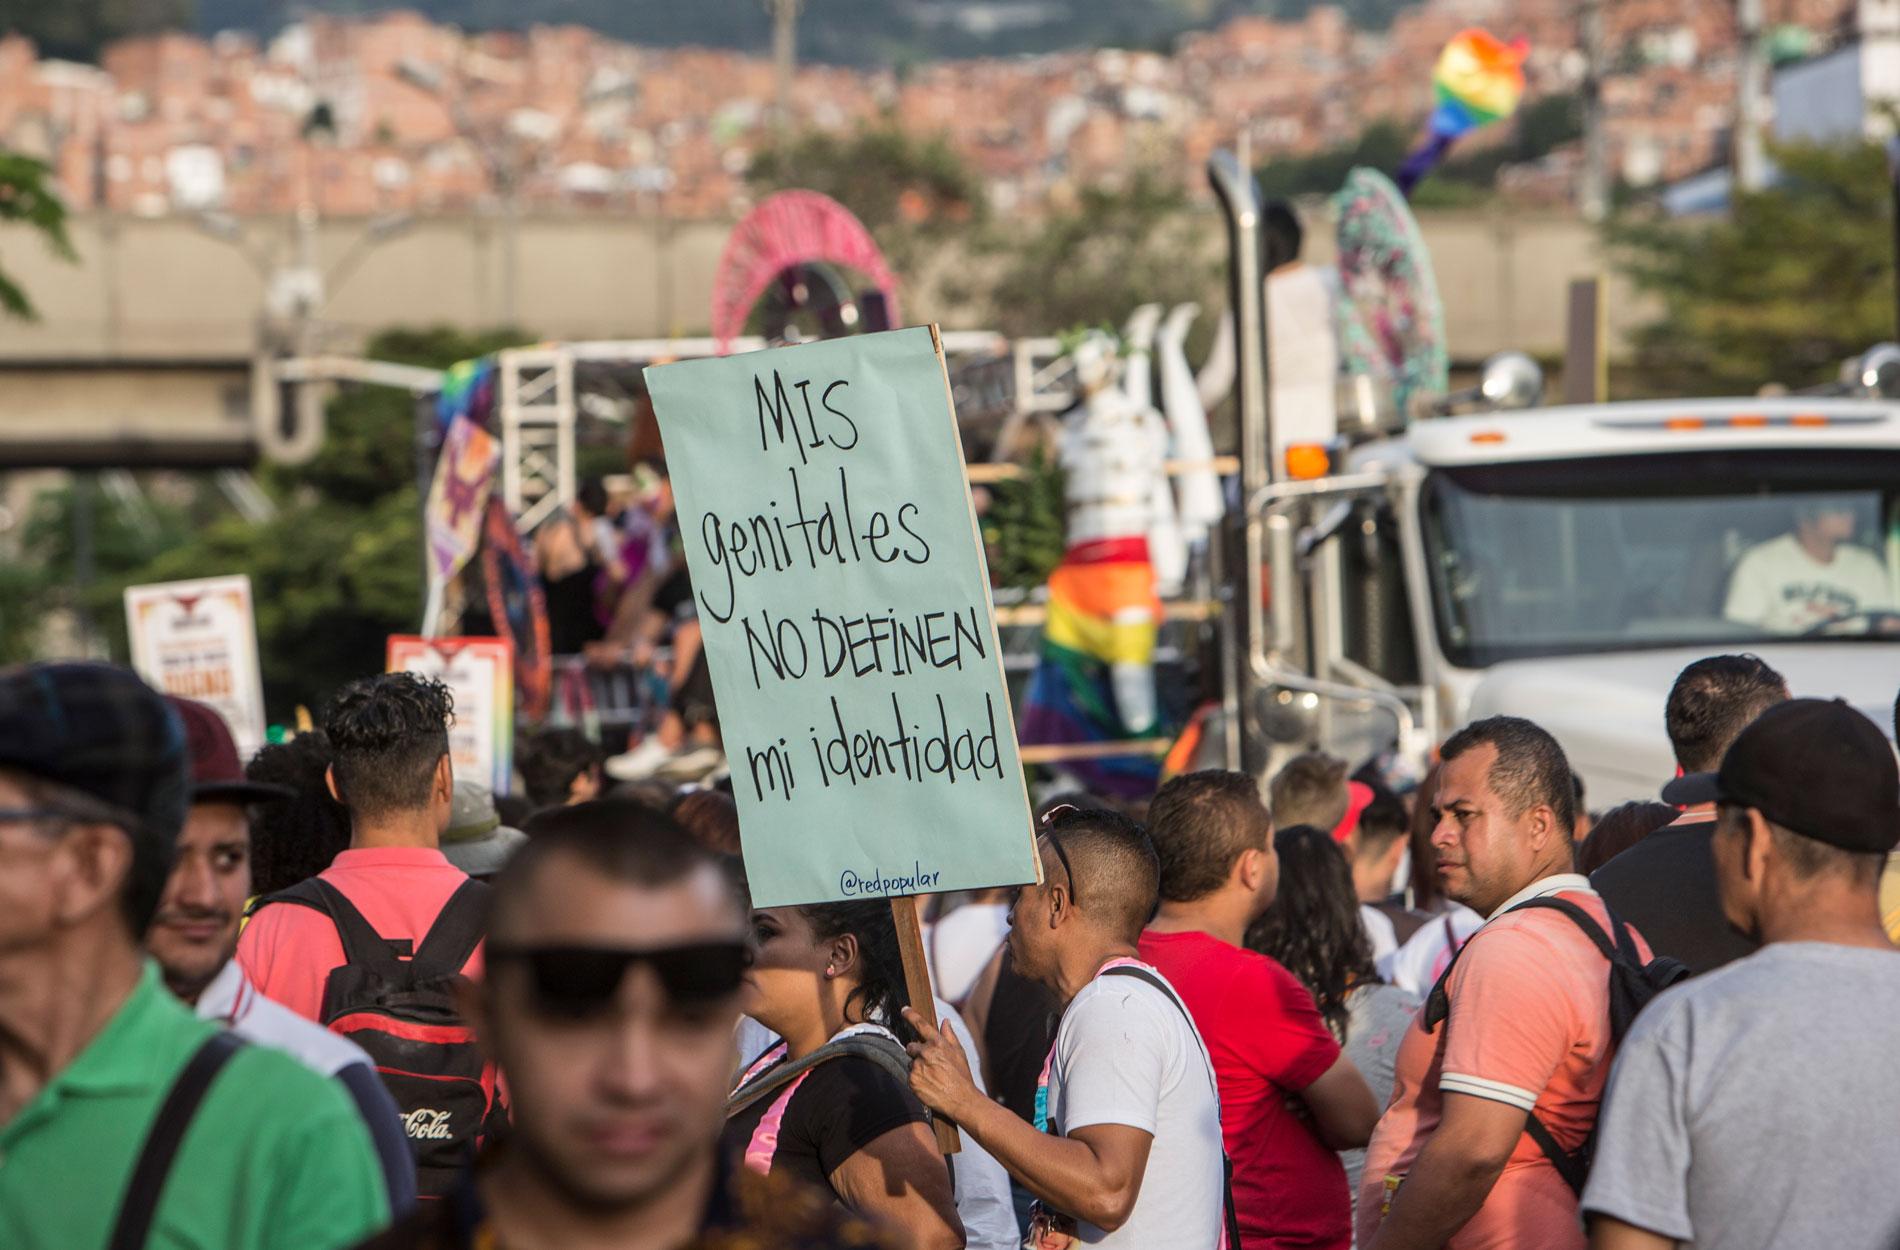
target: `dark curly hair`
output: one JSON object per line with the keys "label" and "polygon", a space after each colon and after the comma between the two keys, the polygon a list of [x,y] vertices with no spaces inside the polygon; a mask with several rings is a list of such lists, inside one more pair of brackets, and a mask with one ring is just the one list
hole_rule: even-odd
{"label": "dark curly hair", "polygon": [[324,777],[333,760],[330,745],[322,731],[310,731],[283,743],[264,746],[246,767],[246,778],[254,782],[279,785],[294,791],[294,796],[262,803],[252,809],[251,822],[253,892],[259,895],[274,893],[321,873],[352,840],[349,812],[330,795]]}
{"label": "dark curly hair", "polygon": [[1278,961],[1311,992],[1327,1025],[1342,1043],[1348,1027],[1347,992],[1352,985],[1379,981],[1359,910],[1359,903],[1346,857],[1328,832],[1303,824],[1280,831],[1274,839],[1280,862],[1279,887],[1273,904],[1247,933],[1246,946]]}
{"label": "dark curly hair", "polygon": [[448,751],[448,726],[453,714],[453,695],[441,681],[404,672],[378,674],[347,685],[333,700],[323,724],[332,748],[334,773],[340,797],[356,819],[378,819],[397,812],[413,811],[427,806],[434,770]]}
{"label": "dark curly hair", "polygon": [[[819,942],[835,940],[848,934],[856,938],[859,953],[860,983],[846,1002],[856,1004],[864,1020],[888,1026],[905,1045],[921,1039],[902,1017],[902,1009],[911,1003],[889,900],[879,899],[809,905],[798,908]],[[926,1016],[932,1013],[930,1004],[920,1008]]]}

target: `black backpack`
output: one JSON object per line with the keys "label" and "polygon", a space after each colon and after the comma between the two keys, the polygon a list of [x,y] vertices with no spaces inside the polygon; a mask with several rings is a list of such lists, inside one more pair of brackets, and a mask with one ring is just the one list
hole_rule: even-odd
{"label": "black backpack", "polygon": [[420,944],[382,938],[343,893],[318,877],[258,900],[253,909],[272,903],[293,903],[324,912],[335,925],[347,962],[328,973],[319,1022],[365,1049],[397,1105],[416,1160],[418,1196],[427,1199],[445,1195],[488,1133],[501,1127],[505,1115],[496,1096],[495,1071],[484,1059],[454,997],[456,981],[484,934],[488,886],[472,880],[463,883],[445,905]]}
{"label": "black backpack", "polygon": [[[1610,1035],[1613,1045],[1620,1045],[1639,1012],[1658,995],[1693,975],[1689,968],[1673,958],[1659,955],[1645,964],[1628,927],[1606,908],[1605,912],[1615,938],[1605,934],[1588,912],[1570,901],[1542,895],[1519,903],[1508,911],[1540,909],[1561,912],[1589,937],[1608,961],[1608,1004]],[[1596,1134],[1594,1123],[1577,1151],[1564,1151],[1534,1113],[1527,1114],[1526,1131],[1574,1192],[1581,1196],[1594,1153]],[[1448,1019],[1450,1004],[1446,986],[1452,968],[1464,948],[1460,948],[1434,985],[1423,1010],[1422,1024],[1428,1034]]]}

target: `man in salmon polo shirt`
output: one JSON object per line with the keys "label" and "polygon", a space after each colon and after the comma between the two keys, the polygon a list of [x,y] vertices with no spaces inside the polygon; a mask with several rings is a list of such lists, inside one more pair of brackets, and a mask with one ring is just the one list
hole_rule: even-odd
{"label": "man in salmon polo shirt", "polygon": [[[1431,840],[1438,878],[1448,896],[1487,917],[1440,981],[1450,1010],[1428,1030],[1429,1006],[1407,1032],[1397,1056],[1394,1096],[1370,1143],[1356,1209],[1358,1245],[1369,1250],[1584,1250],[1578,1196],[1530,1134],[1539,1126],[1564,1153],[1577,1151],[1593,1129],[1612,1056],[1606,959],[1572,917],[1546,908],[1511,910],[1534,897],[1554,896],[1580,908],[1601,928],[1608,928],[1607,908],[1572,863],[1573,793],[1570,768],[1558,743],[1540,727],[1515,717],[1494,717],[1471,724],[1446,741]],[[1636,937],[1643,961],[1650,952]]]}
{"label": "man in salmon polo shirt", "polygon": [[[329,787],[350,812],[353,841],[319,877],[343,894],[383,940],[419,947],[446,903],[469,878],[450,864],[438,846],[452,812],[453,782],[447,735],[453,700],[443,684],[406,673],[387,673],[359,681],[339,692],[323,725],[333,750]],[[334,920],[312,907],[277,904],[259,908],[241,935],[236,958],[258,991],[311,1019],[320,1021],[326,980],[346,959]],[[471,977],[480,976],[481,948],[478,944],[462,970]]]}

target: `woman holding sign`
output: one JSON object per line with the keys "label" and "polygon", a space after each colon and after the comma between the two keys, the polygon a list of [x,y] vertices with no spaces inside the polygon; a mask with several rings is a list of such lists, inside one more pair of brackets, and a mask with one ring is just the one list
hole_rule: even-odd
{"label": "woman holding sign", "polygon": [[746,978],[744,1011],[784,1040],[749,1066],[729,1101],[725,1146],[748,1167],[760,1172],[784,1171],[831,1194],[846,1208],[908,1234],[918,1250],[962,1247],[965,1243],[945,1160],[936,1147],[925,1110],[908,1088],[903,1037],[882,1021],[898,1021],[906,1000],[901,960],[888,901],[881,898],[857,902],[763,909],[753,912],[759,952]]}

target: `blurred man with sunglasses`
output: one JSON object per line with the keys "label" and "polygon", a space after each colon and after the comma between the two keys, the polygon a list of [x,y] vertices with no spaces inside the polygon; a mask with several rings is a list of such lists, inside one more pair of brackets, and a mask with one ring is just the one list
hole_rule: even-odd
{"label": "blurred man with sunglasses", "polygon": [[718,1151],[732,1066],[741,979],[748,962],[747,909],[719,859],[664,816],[629,802],[581,804],[544,823],[494,880],[485,982],[466,987],[465,1011],[486,1050],[507,1074],[515,1128],[445,1200],[366,1244],[365,1250],[410,1250],[610,1246],[657,1250],[796,1250],[886,1244],[814,1193],[735,1166]]}

